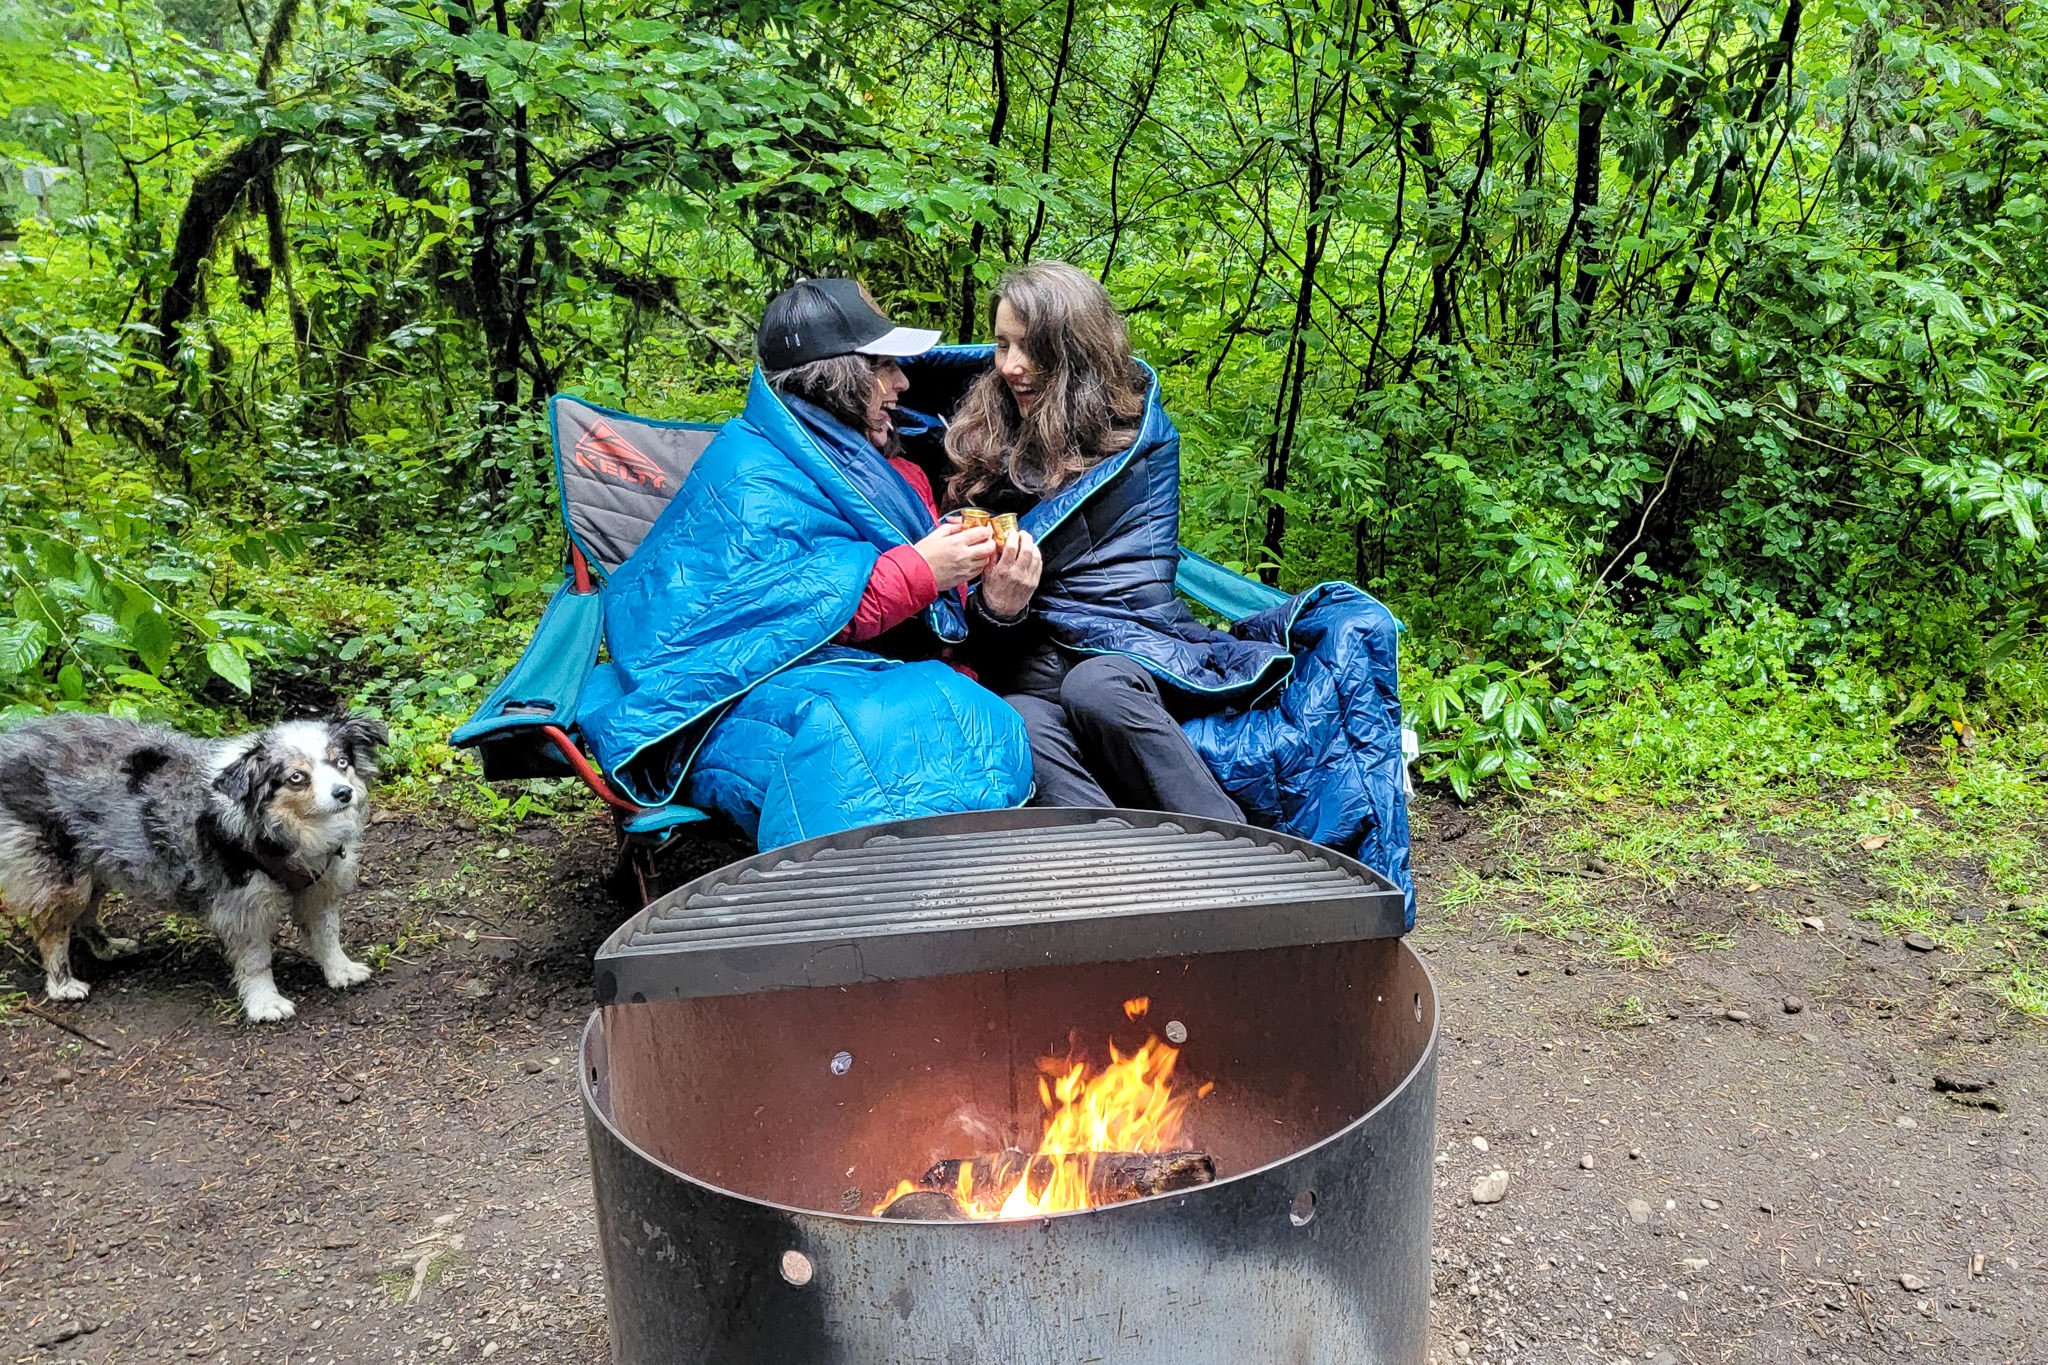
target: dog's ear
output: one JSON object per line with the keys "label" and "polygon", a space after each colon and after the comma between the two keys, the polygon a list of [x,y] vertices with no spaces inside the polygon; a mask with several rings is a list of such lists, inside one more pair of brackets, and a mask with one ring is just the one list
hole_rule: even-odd
{"label": "dog's ear", "polygon": [[388,729],[382,721],[366,714],[344,710],[331,717],[328,723],[333,740],[343,750],[350,762],[367,779],[376,775],[379,750],[389,742]]}
{"label": "dog's ear", "polygon": [[265,794],[273,760],[267,745],[261,738],[256,738],[219,770],[212,787],[237,808],[252,816],[256,813]]}

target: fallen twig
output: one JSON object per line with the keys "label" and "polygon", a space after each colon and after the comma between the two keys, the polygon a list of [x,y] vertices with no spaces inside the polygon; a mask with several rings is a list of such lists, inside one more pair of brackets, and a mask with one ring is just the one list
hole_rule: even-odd
{"label": "fallen twig", "polygon": [[558,1101],[554,1102],[511,1122],[496,1130],[491,1136],[502,1137],[519,1127],[553,1111],[567,1106],[581,1098],[576,1094],[572,1094]]}
{"label": "fallen twig", "polygon": [[22,1011],[31,1015],[54,1027],[71,1034],[104,1051],[112,1052],[116,1050],[113,1046],[69,1023],[46,1013],[31,1003],[23,1002],[17,1007]]}

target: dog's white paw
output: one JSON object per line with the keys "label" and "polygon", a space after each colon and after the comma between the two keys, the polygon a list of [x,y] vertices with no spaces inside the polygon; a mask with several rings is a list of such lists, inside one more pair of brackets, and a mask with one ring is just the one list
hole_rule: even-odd
{"label": "dog's white paw", "polygon": [[88,942],[88,946],[96,958],[103,961],[115,959],[136,952],[140,946],[138,939],[124,937],[107,937],[96,941]]}
{"label": "dog's white paw", "polygon": [[87,999],[90,993],[90,987],[88,983],[75,979],[59,981],[46,979],[46,997],[52,1001],[75,1002]]}
{"label": "dog's white paw", "polygon": [[244,1013],[249,1021],[257,1023],[270,1023],[286,1021],[294,1017],[297,1011],[291,1001],[276,992],[253,995],[243,1001]]}
{"label": "dog's white paw", "polygon": [[360,984],[370,979],[373,974],[372,968],[361,962],[342,957],[339,962],[323,969],[325,979],[329,987],[339,990]]}

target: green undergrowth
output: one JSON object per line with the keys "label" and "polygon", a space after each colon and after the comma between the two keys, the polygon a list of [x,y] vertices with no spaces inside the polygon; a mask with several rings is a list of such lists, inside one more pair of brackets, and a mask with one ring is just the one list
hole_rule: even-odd
{"label": "green undergrowth", "polygon": [[[2038,649],[2013,660],[1969,718],[1903,730],[1816,722],[1810,699],[1786,698],[1734,715],[1702,698],[1690,709],[1674,707],[1669,694],[1639,698],[1588,720],[1537,790],[1488,817],[1498,852],[1477,871],[1461,868],[1431,897],[1452,912],[1495,904],[1502,929],[1554,938],[1584,957],[1655,969],[1684,952],[1717,951],[1735,942],[1726,925],[1688,923],[1685,908],[1704,901],[1732,908],[1745,932],[1797,935],[1812,917],[1849,914],[1890,934],[1923,933],[1975,970],[1990,974],[2005,1005],[2030,1018],[2048,1018],[2048,693],[2048,664]],[[1806,765],[1770,758],[1788,752],[1813,758]],[[1741,757],[1753,742],[1759,762]],[[1652,750],[1673,768],[1648,761]]]}

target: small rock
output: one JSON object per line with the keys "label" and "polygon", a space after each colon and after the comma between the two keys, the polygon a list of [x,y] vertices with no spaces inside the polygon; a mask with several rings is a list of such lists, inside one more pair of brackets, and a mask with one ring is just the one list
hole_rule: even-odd
{"label": "small rock", "polygon": [[1989,1077],[1976,1077],[1938,1070],[1932,1077],[1933,1088],[1937,1091],[1955,1093],[1974,1093],[1984,1091],[1995,1082]]}
{"label": "small rock", "polygon": [[66,1085],[74,1082],[75,1076],[71,1069],[59,1066],[52,1074],[53,1083],[59,1085]]}
{"label": "small rock", "polygon": [[1759,1211],[1764,1214],[1769,1215],[1774,1213],[1774,1207],[1770,1202],[1759,1203]]}
{"label": "small rock", "polygon": [[1899,1277],[1899,1282],[1904,1289],[1910,1292],[1921,1292],[1927,1287],[1927,1282],[1919,1276],[1909,1273],[1902,1273]]}
{"label": "small rock", "polygon": [[1984,1272],[1987,1257],[1982,1253],[1974,1253],[1971,1259],[1969,1274],[1973,1277],[1981,1276]]}
{"label": "small rock", "polygon": [[1613,875],[1613,868],[1607,861],[1597,856],[1588,855],[1582,862],[1585,870],[1596,875],[1605,877]]}
{"label": "small rock", "polygon": [[1799,1014],[1805,1010],[1806,1005],[1803,999],[1795,995],[1786,997],[1783,1002],[1783,1011],[1788,1014]]}
{"label": "small rock", "polygon": [[1880,834],[1872,834],[1858,840],[1858,845],[1866,851],[1875,851],[1885,846],[1889,841],[1889,836]]}
{"label": "small rock", "polygon": [[1703,1208],[1710,1210],[1719,1210],[1722,1206],[1722,1201],[1711,1198],[1702,1198],[1700,1202]]}
{"label": "small rock", "polygon": [[1825,929],[1825,920],[1819,916],[1807,916],[1801,918],[1799,922],[1804,926],[1818,931]]}
{"label": "small rock", "polygon": [[1751,1017],[1748,1011],[1737,1007],[1729,1007],[1723,1010],[1723,1018],[1731,1022],[1739,1023],[1748,1021]]}
{"label": "small rock", "polygon": [[1629,1200],[1627,1206],[1630,1219],[1635,1225],[1647,1225],[1650,1221],[1652,1210],[1650,1204],[1645,1200],[1638,1198]]}
{"label": "small rock", "polygon": [[1465,1359],[1471,1357],[1471,1347],[1468,1342],[1460,1340],[1453,1343],[1453,1352],[1458,1359]]}
{"label": "small rock", "polygon": [[1682,1267],[1690,1271],[1697,1272],[1705,1270],[1709,1264],[1709,1259],[1703,1256],[1683,1258],[1680,1263]]}
{"label": "small rock", "polygon": [[1678,1357],[1668,1348],[1658,1348],[1648,1358],[1648,1365],[1679,1365]]}
{"label": "small rock", "polygon": [[1903,941],[1906,947],[1916,952],[1929,953],[1936,951],[1940,946],[1935,940],[1923,933],[1915,931],[1905,935]]}
{"label": "small rock", "polygon": [[1639,1148],[1630,1148],[1628,1154],[1629,1159],[1634,1160],[1640,1160],[1642,1156],[1642,1150]]}
{"label": "small rock", "polygon": [[335,1102],[339,1105],[348,1105],[360,1098],[361,1090],[356,1085],[345,1083],[336,1087],[334,1091]]}
{"label": "small rock", "polygon": [[528,1075],[539,1074],[544,1068],[542,1063],[533,1059],[527,1059],[522,1064],[522,1071]]}
{"label": "small rock", "polygon": [[1580,1156],[1579,1163],[1580,1168],[1586,1170],[1590,1170],[1594,1169],[1594,1158],[1589,1154]]}
{"label": "small rock", "polygon": [[1509,1174],[1504,1170],[1497,1169],[1475,1181],[1471,1191],[1471,1199],[1474,1204],[1491,1204],[1501,1202],[1505,1195],[1509,1182]]}
{"label": "small rock", "polygon": [[480,1001],[489,997],[495,993],[495,988],[491,983],[480,978],[466,978],[455,987],[455,993],[462,998],[473,1001]]}
{"label": "small rock", "polygon": [[1487,1153],[1490,1149],[1487,1138],[1476,1136],[1471,1139],[1472,1146],[1478,1151],[1482,1153]]}
{"label": "small rock", "polygon": [[52,1333],[36,1341],[39,1347],[47,1348],[56,1346],[96,1331],[98,1327],[84,1323],[78,1319],[68,1319],[59,1324]]}
{"label": "small rock", "polygon": [[1917,1128],[1917,1122],[1909,1116],[1901,1115],[1894,1120],[1895,1127],[1908,1130]]}

